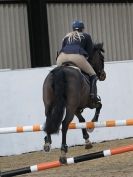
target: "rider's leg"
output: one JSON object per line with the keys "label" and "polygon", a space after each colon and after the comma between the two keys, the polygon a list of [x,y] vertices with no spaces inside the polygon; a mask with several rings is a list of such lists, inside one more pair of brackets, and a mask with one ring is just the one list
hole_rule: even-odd
{"label": "rider's leg", "polygon": [[62,53],[59,54],[56,61],[57,66],[61,66],[64,62],[68,62],[69,61],[67,55],[69,54],[66,54],[62,52]]}
{"label": "rider's leg", "polygon": [[98,79],[99,78],[95,75],[91,75],[93,76],[90,76],[90,96],[92,100],[98,101],[97,94],[96,84]]}

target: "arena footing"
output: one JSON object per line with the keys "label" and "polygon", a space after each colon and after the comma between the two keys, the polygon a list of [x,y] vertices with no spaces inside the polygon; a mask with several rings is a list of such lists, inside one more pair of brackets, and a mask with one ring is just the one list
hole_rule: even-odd
{"label": "arena footing", "polygon": [[[105,150],[93,153],[82,155],[74,157],[68,158],[66,160],[66,164],[68,165],[85,161],[87,161],[104,157],[110,156],[127,152],[132,151],[133,151],[133,144],[131,145],[125,146],[112,149]],[[63,164],[58,160],[59,161],[47,162],[42,163],[35,165],[26,167],[13,170],[2,172],[0,172],[0,177],[7,177],[16,176],[29,173],[36,172],[48,169],[62,166]]]}

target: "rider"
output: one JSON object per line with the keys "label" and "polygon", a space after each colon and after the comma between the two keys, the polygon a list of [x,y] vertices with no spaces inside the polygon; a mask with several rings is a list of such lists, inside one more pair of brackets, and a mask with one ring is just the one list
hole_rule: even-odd
{"label": "rider", "polygon": [[68,62],[68,61],[72,62],[77,66],[83,71],[90,76],[90,96],[93,101],[97,100],[98,99],[95,91],[96,86],[96,82],[98,79],[98,78],[94,70],[88,61],[92,56],[93,47],[93,43],[90,35],[84,32],[84,23],[81,21],[77,20],[72,23],[72,25],[73,31],[67,34],[63,39],[62,43],[62,47],[57,58],[57,66],[59,66],[63,64],[64,62]]}

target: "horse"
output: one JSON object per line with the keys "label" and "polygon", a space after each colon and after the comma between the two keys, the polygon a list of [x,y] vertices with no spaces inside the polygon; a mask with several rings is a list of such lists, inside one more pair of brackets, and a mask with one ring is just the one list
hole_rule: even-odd
{"label": "horse", "polygon": [[[44,148],[45,152],[50,150],[50,146],[52,142],[51,138],[51,134],[55,134],[58,133],[62,123],[62,140],[60,160],[62,163],[66,163],[66,154],[68,151],[68,147],[66,143],[66,136],[69,124],[73,119],[75,115],[79,120],[79,122],[86,122],[82,115],[82,111],[86,108],[95,109],[95,114],[92,120],[93,122],[98,121],[98,119],[102,105],[101,101],[93,102],[89,95],[90,91],[90,83],[86,77],[77,66],[62,65],[56,67],[49,73],[44,81],[43,88],[43,99],[45,110],[46,120],[44,128],[44,132],[46,132]],[[104,51],[103,47],[103,43],[99,43],[94,45],[92,54],[92,58],[90,59],[90,63],[94,69],[97,75],[99,80],[101,81],[105,80],[106,76],[104,69],[104,57],[103,53]],[[82,131],[83,137],[85,140],[86,145],[85,148],[91,148],[92,145],[89,139],[89,135],[87,129],[83,128]],[[95,90],[97,93],[97,88]]]}

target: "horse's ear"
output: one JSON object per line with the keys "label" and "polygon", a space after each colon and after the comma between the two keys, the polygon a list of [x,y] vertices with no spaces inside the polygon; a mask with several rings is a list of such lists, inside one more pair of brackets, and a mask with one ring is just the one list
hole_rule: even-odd
{"label": "horse's ear", "polygon": [[103,41],[102,43],[94,44],[94,49],[97,50],[99,49],[101,52],[105,52],[103,48]]}
{"label": "horse's ear", "polygon": [[103,52],[105,52],[103,48],[103,42],[99,44],[101,45],[100,48],[101,52],[105,53]]}

